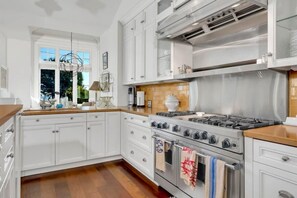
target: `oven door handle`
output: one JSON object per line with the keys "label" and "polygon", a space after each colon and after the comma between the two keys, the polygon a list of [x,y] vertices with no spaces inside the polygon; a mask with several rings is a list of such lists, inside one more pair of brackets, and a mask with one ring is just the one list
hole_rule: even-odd
{"label": "oven door handle", "polygon": [[163,138],[157,135],[153,135],[152,138],[155,139],[160,138],[164,139],[165,142],[171,145],[175,145],[175,142],[174,141],[170,141]]}
{"label": "oven door handle", "polygon": [[[241,169],[241,165],[237,163],[231,164],[233,165],[229,164],[226,163],[225,166],[230,169],[233,170],[235,170],[236,171]],[[197,152],[196,155],[203,158],[208,157],[205,155]],[[183,149],[183,146],[179,145],[180,144],[175,143],[174,146],[180,149]]]}

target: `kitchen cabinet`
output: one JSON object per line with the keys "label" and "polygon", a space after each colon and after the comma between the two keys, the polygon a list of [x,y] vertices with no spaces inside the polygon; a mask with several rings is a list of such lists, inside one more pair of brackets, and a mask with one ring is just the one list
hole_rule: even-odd
{"label": "kitchen cabinet", "polygon": [[154,158],[153,147],[154,141],[152,138],[152,134],[148,119],[148,117],[131,114],[126,113],[122,113],[122,120],[123,122],[121,126],[122,136],[121,135],[123,145],[122,146],[122,153],[124,153],[124,159],[134,167],[145,175],[149,178],[153,180],[154,173],[153,170],[153,164]]}
{"label": "kitchen cabinet", "polygon": [[41,126],[30,126],[22,128],[22,170],[27,170],[34,169],[51,166],[55,165],[55,125],[43,125]]}
{"label": "kitchen cabinet", "polygon": [[105,132],[105,120],[102,121],[90,122],[87,123],[87,159],[94,159],[98,158],[106,156],[105,155],[105,139],[106,141]]}
{"label": "kitchen cabinet", "polygon": [[297,148],[293,147],[249,138],[245,138],[245,197],[262,198],[269,198],[288,197],[292,198],[296,197],[297,193]]}
{"label": "kitchen cabinet", "polygon": [[172,14],[174,9],[173,6],[172,0],[157,0],[157,22],[159,22],[167,18],[168,16]]}
{"label": "kitchen cabinet", "polygon": [[183,66],[181,65],[186,65],[192,67],[193,65],[193,59],[192,52],[193,54],[193,49],[192,45],[180,42],[174,41],[172,41],[168,39],[163,39],[165,40],[158,40],[158,53],[157,62],[158,60],[157,67],[157,79],[161,80],[172,79],[174,75],[180,74],[178,68]]}
{"label": "kitchen cabinet", "polygon": [[7,41],[6,36],[2,33],[0,31],[0,66],[7,66]]}
{"label": "kitchen cabinet", "polygon": [[297,16],[297,0],[287,0],[285,4],[282,0],[268,0],[268,62],[268,68],[290,69],[292,65],[293,66],[297,64],[297,22],[296,24]]}
{"label": "kitchen cabinet", "polygon": [[74,124],[62,124],[56,125],[56,165],[64,164],[68,163],[81,161],[86,160],[86,123],[76,123]]}
{"label": "kitchen cabinet", "polygon": [[157,51],[156,38],[155,29],[156,31],[156,4],[154,3],[150,5],[140,13],[127,24],[123,28],[123,84],[129,84],[142,83],[144,82],[156,80],[156,55]]}
{"label": "kitchen cabinet", "polygon": [[121,151],[121,135],[120,131],[121,123],[120,125],[121,119],[120,112],[107,112],[106,115],[106,156],[109,156],[120,155]]}
{"label": "kitchen cabinet", "polygon": [[123,82],[126,84],[133,83],[135,80],[135,55],[136,51],[135,50],[135,38],[134,34],[135,30],[135,20],[133,20],[127,24],[123,27]]}
{"label": "kitchen cabinet", "polygon": [[15,195],[16,191],[15,179],[14,172],[14,163],[12,163],[10,168],[9,169],[8,173],[3,186],[2,188],[2,192],[1,191],[0,196],[1,194],[2,193],[3,196],[1,197],[6,198],[14,198],[17,196]]}

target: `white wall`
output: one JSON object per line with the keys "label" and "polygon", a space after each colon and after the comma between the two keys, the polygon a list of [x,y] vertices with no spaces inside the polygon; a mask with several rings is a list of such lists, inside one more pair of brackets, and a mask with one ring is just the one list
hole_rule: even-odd
{"label": "white wall", "polygon": [[30,91],[32,75],[32,71],[31,67],[32,63],[31,46],[31,42],[26,40],[10,39],[10,37],[7,41],[7,55],[8,77],[8,88],[15,98],[16,97],[20,98],[25,108],[30,107],[30,98],[31,96]]}

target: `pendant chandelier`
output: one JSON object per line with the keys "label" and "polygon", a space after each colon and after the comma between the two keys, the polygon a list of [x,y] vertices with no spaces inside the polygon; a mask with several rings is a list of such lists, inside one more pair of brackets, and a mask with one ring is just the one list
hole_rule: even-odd
{"label": "pendant chandelier", "polygon": [[82,72],[83,70],[83,62],[82,58],[78,55],[74,53],[73,54],[72,43],[72,31],[71,33],[71,50],[70,52],[66,54],[61,56],[59,60],[59,66],[61,71],[71,71],[73,72],[73,76],[77,75],[78,72]]}

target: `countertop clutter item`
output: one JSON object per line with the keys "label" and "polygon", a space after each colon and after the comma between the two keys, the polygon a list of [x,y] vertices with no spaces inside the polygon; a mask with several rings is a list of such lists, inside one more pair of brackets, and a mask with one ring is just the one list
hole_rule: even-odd
{"label": "countertop clutter item", "polygon": [[282,124],[292,126],[297,126],[297,116],[295,117],[287,117],[285,122]]}
{"label": "countertop clutter item", "polygon": [[173,95],[169,95],[166,100],[165,103],[166,107],[167,107],[169,112],[175,112],[177,109],[179,105],[179,100]]}
{"label": "countertop clutter item", "polygon": [[137,107],[144,107],[145,106],[144,99],[144,95],[145,95],[144,91],[137,91]]}
{"label": "countertop clutter item", "polygon": [[130,107],[135,105],[135,87],[132,86],[128,88],[128,106],[130,106]]}

